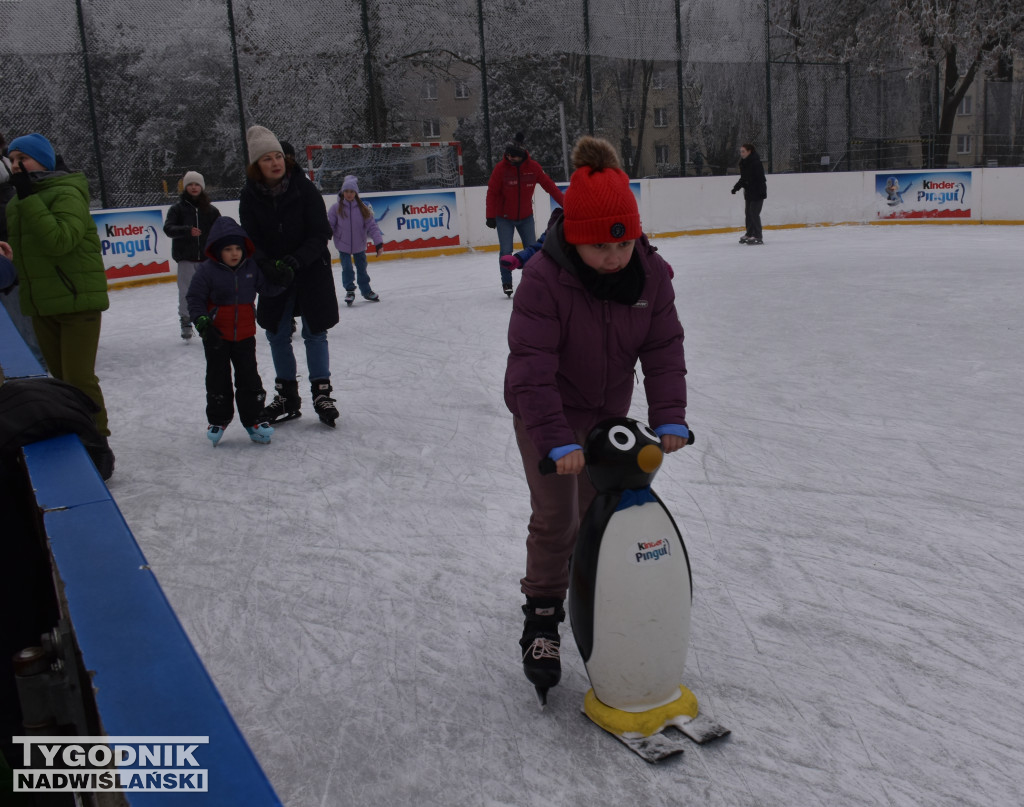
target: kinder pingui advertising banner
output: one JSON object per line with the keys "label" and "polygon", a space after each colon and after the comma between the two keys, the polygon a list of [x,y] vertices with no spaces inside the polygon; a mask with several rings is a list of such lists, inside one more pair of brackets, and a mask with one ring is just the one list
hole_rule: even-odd
{"label": "kinder pingui advertising banner", "polygon": [[364,201],[371,205],[375,219],[381,231],[387,251],[419,249],[456,245],[460,243],[458,225],[456,193],[452,192],[438,192],[434,193],[413,192],[406,194],[383,194],[364,197]]}
{"label": "kinder pingui advertising banner", "polygon": [[875,173],[877,216],[883,219],[925,219],[929,218],[950,219],[971,219],[971,171],[933,171],[929,172],[907,172]]}
{"label": "kinder pingui advertising banner", "polygon": [[92,213],[99,235],[106,274],[109,279],[129,278],[170,273],[170,240],[162,231],[163,219],[161,210],[145,210]]}

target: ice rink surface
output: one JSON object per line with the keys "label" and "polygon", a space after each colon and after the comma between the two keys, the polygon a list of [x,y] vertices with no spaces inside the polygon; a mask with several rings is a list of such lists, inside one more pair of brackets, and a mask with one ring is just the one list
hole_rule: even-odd
{"label": "ice rink surface", "polygon": [[[890,226],[767,231],[765,247],[740,246],[737,233],[654,240],[676,272],[677,306],[686,331],[690,422],[698,442],[667,458],[654,484],[682,530],[693,568],[694,608],[685,682],[708,712],[733,729],[732,737],[652,767],[633,755],[579,712],[589,682],[567,625],[563,629],[563,679],[541,712],[521,669],[518,644],[528,493],[502,392],[510,301],[501,294],[496,253],[370,262],[379,305],[358,300],[330,333],[332,378],[342,419],[332,431],[314,417],[298,341],[304,417],[279,427],[270,446],[252,445],[236,419],[216,450],[205,439],[202,344],[178,338],[175,287],[163,285],[117,291],[105,316],[98,366],[110,416],[117,467],[109,487],[177,613],[285,805],[566,806],[699,804],[703,807],[1024,804],[1024,259],[1024,227]],[[263,384],[271,391],[274,375],[263,333],[256,338]],[[631,415],[647,420],[642,386],[638,386]]]}

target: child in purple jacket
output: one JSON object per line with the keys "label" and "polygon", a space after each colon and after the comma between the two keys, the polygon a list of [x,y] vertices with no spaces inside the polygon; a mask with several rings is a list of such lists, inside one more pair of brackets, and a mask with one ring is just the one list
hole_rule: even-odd
{"label": "child in purple jacket", "polygon": [[[532,513],[528,528],[526,573],[520,587],[526,596],[524,632],[520,642],[526,676],[538,687],[551,687],[561,678],[558,625],[564,618],[569,564],[581,518],[596,494],[585,473],[582,445],[589,430],[606,418],[628,415],[638,359],[642,365],[650,423],[668,454],[685,446],[688,438],[683,330],[676,311],[670,268],[643,236],[637,204],[611,143],[585,136],[574,147],[572,175],[562,211],[557,211],[540,251],[527,262],[514,297],[508,335],[510,351],[505,378],[505,401],[514,417],[514,428],[531,496]],[[557,474],[543,477],[538,464],[545,458],[553,461]]]}
{"label": "child in purple jacket", "polygon": [[[357,177],[348,174],[343,182],[338,201],[328,209],[328,219],[333,232],[333,241],[339,252],[342,266],[342,283],[346,290],[345,302],[350,307],[355,299],[356,280],[362,297],[371,302],[377,302],[381,299],[371,288],[367,267],[366,244],[372,240],[378,257],[383,251],[383,237],[371,209],[359,198]],[[352,265],[354,259],[355,273]]]}

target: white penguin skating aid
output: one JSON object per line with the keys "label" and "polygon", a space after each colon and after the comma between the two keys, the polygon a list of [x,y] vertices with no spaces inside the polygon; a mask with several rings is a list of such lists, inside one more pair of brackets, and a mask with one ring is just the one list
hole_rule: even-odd
{"label": "white penguin skating aid", "polygon": [[682,684],[690,629],[691,577],[687,551],[674,520],[650,486],[664,455],[659,437],[643,424],[626,417],[603,421],[589,434],[585,449],[588,474],[598,493],[583,519],[573,557],[568,604],[573,633],[593,688],[586,695],[583,708],[588,717],[651,763],[682,752],[687,740],[681,735],[664,731],[673,725],[692,741],[702,743],[728,735],[729,731],[700,712],[695,695]]}

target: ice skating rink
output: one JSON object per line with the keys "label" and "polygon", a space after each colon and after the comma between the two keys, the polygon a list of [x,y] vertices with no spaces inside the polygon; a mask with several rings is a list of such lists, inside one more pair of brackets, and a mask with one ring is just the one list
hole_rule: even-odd
{"label": "ice skating rink", "polygon": [[[235,420],[215,450],[205,438],[202,344],[179,339],[173,284],[115,291],[103,324],[98,369],[108,406],[118,467],[109,487],[176,611],[277,792],[288,807],[378,805],[445,806],[698,805],[705,807],[1015,805],[1024,803],[1024,267],[1024,227],[962,226],[827,227],[766,232],[763,248],[737,245],[738,233],[654,240],[674,269],[678,309],[685,328],[693,446],[667,458],[653,486],[674,514],[689,549],[694,581],[693,624],[685,680],[705,709],[734,730],[729,739],[650,767],[580,714],[587,678],[567,625],[563,630],[563,680],[542,712],[521,670],[518,647],[528,494],[502,393],[510,302],[501,294],[496,253],[370,262],[380,305],[357,301],[330,333],[331,367],[341,420],[333,431],[314,418],[299,341],[304,417],[279,427],[270,446],[253,445]],[[257,337],[261,375],[269,391],[275,377],[263,333]],[[642,386],[638,386],[631,415],[647,420]]]}

